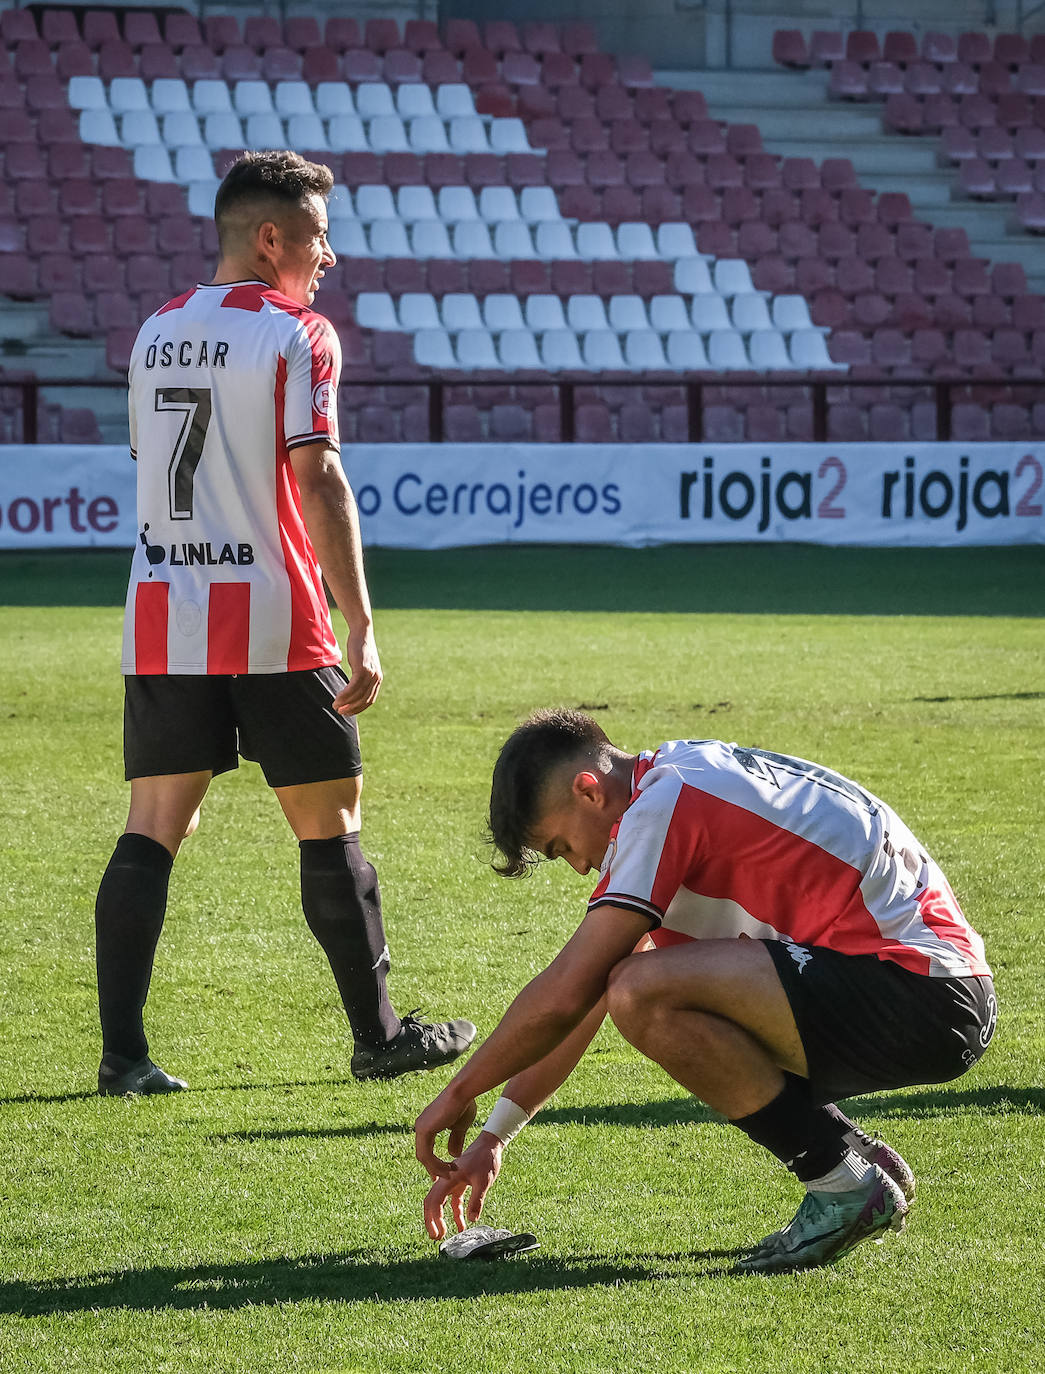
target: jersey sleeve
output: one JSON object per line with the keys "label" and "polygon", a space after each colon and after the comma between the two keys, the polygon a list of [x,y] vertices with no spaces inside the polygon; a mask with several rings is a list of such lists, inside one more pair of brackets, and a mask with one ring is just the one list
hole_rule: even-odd
{"label": "jersey sleeve", "polygon": [[653,929],[658,928],[672,900],[698,860],[702,837],[683,802],[683,786],[675,776],[668,774],[640,792],[625,812],[611,841],[598,884],[589,902],[589,911],[603,904],[624,907],[645,914]]}
{"label": "jersey sleeve", "polygon": [[284,412],[284,436],[288,449],[325,440],[334,449],[340,449],[337,413],[337,388],[341,367],[340,342],[332,325],[323,316],[310,314],[303,318],[288,352]]}

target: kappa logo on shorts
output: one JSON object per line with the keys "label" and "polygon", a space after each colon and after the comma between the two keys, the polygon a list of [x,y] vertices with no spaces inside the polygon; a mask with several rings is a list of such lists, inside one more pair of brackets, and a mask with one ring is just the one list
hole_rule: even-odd
{"label": "kappa logo on shorts", "polygon": [[992,1038],[996,1027],[998,1011],[996,998],[993,994],[988,997],[985,1010],[986,1016],[984,1024],[980,1029],[978,1038],[981,1046],[986,1049]]}
{"label": "kappa logo on shorts", "polygon": [[804,970],[804,966],[812,959],[812,955],[808,949],[793,942],[785,941],[785,947],[797,966],[800,973]]}

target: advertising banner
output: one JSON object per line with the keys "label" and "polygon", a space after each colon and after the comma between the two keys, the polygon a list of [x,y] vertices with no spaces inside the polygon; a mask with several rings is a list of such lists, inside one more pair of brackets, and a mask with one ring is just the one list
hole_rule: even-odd
{"label": "advertising banner", "polygon": [[[358,445],[346,447],[342,458],[358,501],[366,544],[417,549],[504,543],[597,543],[639,546],[662,543],[781,542],[879,546],[956,546],[1045,543],[1045,443],[1018,444],[552,445]],[[134,465],[125,449],[113,446],[43,446],[0,449],[0,549],[134,545],[136,537]]]}

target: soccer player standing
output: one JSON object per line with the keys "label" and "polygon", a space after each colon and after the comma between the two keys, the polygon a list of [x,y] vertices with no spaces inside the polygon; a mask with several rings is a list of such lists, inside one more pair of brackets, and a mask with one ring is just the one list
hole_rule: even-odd
{"label": "soccer player standing", "polygon": [[[125,771],[132,788],[128,821],[101,882],[96,905],[96,954],[103,1049],[98,1082],[101,1095],[172,1092],[186,1086],[151,1061],[142,1021],[173,861],[214,775],[237,767],[237,755],[259,762],[299,843],[301,899],[306,921],[330,962],[354,1035],[351,1070],[357,1078],[388,1078],[452,1061],[470,1045],[476,1028],[463,1020],[432,1024],[395,1014],[386,987],[389,960],[376,875],[359,846],[362,759],[355,716],[374,704],[382,679],[363,564],[356,506],[339,460],[336,396],[341,357],[336,331],[311,305],[325,269],[336,262],[326,238],[331,172],[290,152],[245,154],[227,173],[214,202],[220,256],[214,279],[170,300],[143,324],[133,348],[129,372],[130,443],[137,465],[138,540],[132,561],[123,639]],[[324,593],[324,577],[349,627],[346,676]]]}
{"label": "soccer player standing", "polygon": [[[742,1272],[778,1272],[830,1263],[864,1240],[901,1226],[914,1192],[914,1174],[893,1148],[870,1138],[834,1104],[837,1098],[957,1078],[982,1056],[994,1032],[997,1005],[982,942],[963,915],[942,872],[892,808],[846,777],[808,761],[713,740],[677,740],[633,756],[613,746],[595,720],[576,711],[536,712],[505,743],[494,772],[489,825],[507,876],[522,876],[540,858],[563,858],[579,872],[600,871],[585,919],[556,959],[519,994],[494,1032],[416,1122],[417,1156],[435,1181],[424,1205],[430,1235],[444,1235],[443,1205],[449,1199],[458,1228],[478,1218],[507,1144],[573,1070],[607,1012],[625,1038],[687,1089],[784,1162],[807,1190],[795,1218],[737,1262]],[[451,1165],[435,1156],[435,1138],[448,1129],[450,1153],[461,1152],[479,1094],[504,1082],[504,1093],[475,1142]]]}

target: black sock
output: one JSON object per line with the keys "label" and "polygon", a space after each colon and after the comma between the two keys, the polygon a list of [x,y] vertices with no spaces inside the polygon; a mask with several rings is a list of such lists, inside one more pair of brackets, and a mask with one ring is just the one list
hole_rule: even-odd
{"label": "black sock", "polygon": [[814,1105],[807,1080],[785,1072],[785,1085],[776,1098],[759,1110],[731,1122],[778,1158],[803,1182],[818,1178],[827,1173],[841,1161],[849,1147],[840,1130],[840,1123],[826,1108]]}
{"label": "black sock", "polygon": [[403,1025],[390,1004],[386,984],[390,962],[381,913],[381,902],[376,872],[361,851],[358,832],[324,840],[300,841],[302,905],[308,926],[323,949],[330,964],[357,1044],[378,1047],[393,1039]]}
{"label": "black sock", "polygon": [[873,1143],[871,1138],[857,1124],[838,1108],[836,1104],[831,1103],[826,1105],[824,1109],[833,1117],[837,1124],[837,1128],[850,1146],[869,1146]]}
{"label": "black sock", "polygon": [[99,886],[96,904],[96,961],[103,1053],[135,1061],[145,1058],[148,1048],[143,1026],[143,1011],[149,988],[155,951],[165,916],[169,875],[174,861],[169,851],[160,843],[142,834],[126,833],[121,836]]}

